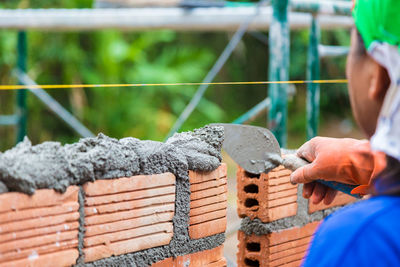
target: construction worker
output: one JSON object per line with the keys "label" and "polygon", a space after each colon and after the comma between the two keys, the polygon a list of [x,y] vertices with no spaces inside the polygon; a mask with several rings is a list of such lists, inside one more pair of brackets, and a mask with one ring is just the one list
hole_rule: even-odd
{"label": "construction worker", "polygon": [[349,82],[349,91],[353,114],[360,127],[370,140],[341,139],[317,137],[304,144],[298,151],[298,155],[313,163],[294,171],[290,179],[294,183],[304,183],[303,195],[315,203],[323,202],[328,205],[334,199],[336,192],[312,181],[319,179],[362,185],[353,190],[355,193],[372,194],[370,198],[341,209],[326,218],[321,224],[315,235],[302,265],[307,266],[400,266],[400,47],[400,0],[356,0],[352,11],[356,27],[351,32],[351,46],[347,63],[347,75]]}

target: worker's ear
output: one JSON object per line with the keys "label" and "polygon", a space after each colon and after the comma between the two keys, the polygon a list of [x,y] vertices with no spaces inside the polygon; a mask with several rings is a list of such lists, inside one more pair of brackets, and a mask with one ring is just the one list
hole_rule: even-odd
{"label": "worker's ear", "polygon": [[373,61],[373,65],[371,75],[372,75],[371,80],[370,87],[368,91],[368,96],[370,99],[382,104],[387,91],[390,85],[390,79],[388,74],[385,68],[375,61]]}

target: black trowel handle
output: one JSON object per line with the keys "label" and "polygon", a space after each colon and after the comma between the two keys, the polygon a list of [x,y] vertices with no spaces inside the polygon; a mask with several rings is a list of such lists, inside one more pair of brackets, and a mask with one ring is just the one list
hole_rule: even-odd
{"label": "black trowel handle", "polygon": [[[282,165],[284,165],[284,167],[293,171],[297,170],[297,169],[306,165],[310,163],[309,162],[299,157],[294,154],[286,154],[283,159]],[[360,198],[362,197],[358,194],[351,194],[351,191],[358,185],[351,185],[337,182],[321,180],[316,181],[327,186],[333,189],[340,191],[356,198]]]}

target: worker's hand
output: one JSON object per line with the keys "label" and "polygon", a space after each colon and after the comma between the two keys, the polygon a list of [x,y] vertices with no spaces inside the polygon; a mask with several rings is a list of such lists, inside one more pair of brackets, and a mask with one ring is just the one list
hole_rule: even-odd
{"label": "worker's hand", "polygon": [[312,182],[304,184],[303,189],[303,197],[308,199],[310,198],[313,203],[316,204],[320,203],[322,200],[325,205],[328,205],[332,203],[338,191],[320,183],[315,182]]}
{"label": "worker's hand", "polygon": [[303,193],[305,197],[313,196],[313,202],[319,202],[323,200],[326,203],[333,200],[336,193],[324,186],[317,184],[307,184],[319,179],[338,182],[355,185],[368,185],[374,176],[384,169],[386,163],[384,154],[380,153],[372,153],[368,140],[360,140],[345,138],[341,139],[322,137],[316,137],[307,142],[298,149],[297,154],[298,156],[307,160],[310,164],[298,169],[291,174],[291,183],[306,183]]}

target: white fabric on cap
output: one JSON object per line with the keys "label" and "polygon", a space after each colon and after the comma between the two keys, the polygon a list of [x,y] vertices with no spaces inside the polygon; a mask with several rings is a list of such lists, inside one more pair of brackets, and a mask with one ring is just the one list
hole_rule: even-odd
{"label": "white fabric on cap", "polygon": [[396,46],[390,45],[386,43],[376,42],[372,43],[368,52],[378,63],[385,67],[391,80],[391,84],[387,93],[386,94],[384,101],[378,120],[377,128],[371,140],[371,146],[373,150],[381,151],[395,158],[400,161],[400,57],[399,48]]}

